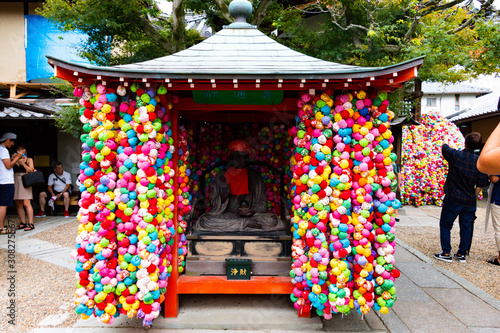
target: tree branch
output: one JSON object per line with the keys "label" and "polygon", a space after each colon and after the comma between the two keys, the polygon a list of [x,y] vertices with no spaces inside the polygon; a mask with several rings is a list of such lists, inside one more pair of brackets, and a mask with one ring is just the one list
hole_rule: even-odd
{"label": "tree branch", "polygon": [[[463,0],[455,0],[439,5],[435,5],[436,1],[432,1],[430,6],[424,7],[424,8],[421,13],[420,16],[425,16],[434,12],[450,8],[463,2]],[[441,2],[441,1],[437,1],[439,2]]]}
{"label": "tree branch", "polygon": [[404,37],[404,40],[409,41],[415,32],[420,21],[421,16],[416,16],[412,22],[409,28]]}
{"label": "tree branch", "polygon": [[168,39],[162,36],[146,18],[142,17],[138,17],[138,23],[146,35],[157,45],[165,50],[170,53],[174,53],[176,50],[174,46]]}
{"label": "tree branch", "polygon": [[221,13],[222,18],[228,23],[232,23],[234,20],[229,14],[229,9],[224,0],[215,0],[215,2],[219,8]]}
{"label": "tree branch", "polygon": [[[429,0],[417,5],[416,13],[410,26],[404,37],[404,40],[409,41],[415,32],[417,28],[421,18],[434,12],[450,8],[463,2],[463,0],[455,0],[445,3],[440,0]],[[486,0],[491,1],[493,0]]]}
{"label": "tree branch", "polygon": [[173,0],[172,15],[173,20],[172,35],[174,43],[174,48],[176,51],[186,49],[185,34],[185,21],[184,4],[183,0]]}
{"label": "tree branch", "polygon": [[472,15],[471,16],[471,17],[459,26],[454,29],[447,31],[447,34],[454,34],[462,30],[468,26],[480,15],[491,6],[494,0],[487,0],[485,1],[480,1],[482,5],[480,10]]}
{"label": "tree branch", "polygon": [[339,10],[339,13],[335,13],[336,9],[332,6],[332,7],[328,9],[332,19],[332,23],[334,24],[341,29],[345,31],[347,31],[353,29],[361,29],[367,31],[370,29],[361,25],[350,23],[344,27],[338,22],[337,17],[340,16],[338,17],[346,16],[346,12],[345,7],[343,10]]}
{"label": "tree branch", "polygon": [[266,11],[272,0],[261,0],[258,6],[255,10],[253,17],[251,21],[251,24],[258,26],[261,24],[266,15]]}

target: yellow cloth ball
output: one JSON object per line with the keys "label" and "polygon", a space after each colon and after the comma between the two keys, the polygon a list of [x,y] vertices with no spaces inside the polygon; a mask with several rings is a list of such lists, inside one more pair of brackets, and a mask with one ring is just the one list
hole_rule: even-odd
{"label": "yellow cloth ball", "polygon": [[314,194],[310,196],[310,202],[314,204],[314,203],[318,202],[319,198],[319,196],[315,194]]}
{"label": "yellow cloth ball", "polygon": [[338,265],[338,268],[342,271],[346,270],[348,268],[348,264],[344,261],[340,261]]}
{"label": "yellow cloth ball", "polygon": [[317,294],[320,294],[322,289],[320,285],[316,284],[314,284],[312,288],[312,291]]}
{"label": "yellow cloth ball", "polygon": [[356,95],[358,99],[365,99],[366,97],[367,96],[365,91],[362,90],[358,92],[357,93]]}
{"label": "yellow cloth ball", "polygon": [[85,230],[90,233],[91,231],[92,233],[93,229],[94,225],[90,222],[88,222],[85,226]]}
{"label": "yellow cloth ball", "polygon": [[101,113],[102,112],[106,114],[110,113],[112,110],[111,106],[108,104],[104,104],[101,109]]}

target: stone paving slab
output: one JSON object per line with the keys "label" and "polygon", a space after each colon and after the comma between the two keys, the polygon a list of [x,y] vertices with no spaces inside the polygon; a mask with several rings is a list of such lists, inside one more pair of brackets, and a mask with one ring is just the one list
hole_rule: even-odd
{"label": "stone paving slab", "polygon": [[475,327],[469,327],[470,331],[476,333],[500,333],[500,328],[493,328]]}
{"label": "stone paving slab", "polygon": [[389,331],[389,332],[406,333],[411,333],[409,329],[395,313],[392,309],[386,314],[381,314],[377,312],[376,315],[382,320],[384,325]]}
{"label": "stone paving slab", "polygon": [[398,239],[396,241],[400,249],[404,248],[413,254],[423,262],[429,264],[442,274],[448,279],[452,280],[466,290],[475,295],[499,311],[500,311],[500,301],[494,297],[467,280],[451,271],[445,269],[435,265],[435,259],[428,257],[418,250],[407,244]]}
{"label": "stone paving slab", "polygon": [[439,225],[439,219],[426,215],[418,216],[410,215],[412,216],[401,216],[399,222],[397,222],[396,227],[411,227],[409,226],[416,227],[438,227]]}
{"label": "stone paving slab", "polygon": [[[72,249],[48,242],[36,239],[20,238],[22,239],[16,239],[16,252],[27,255],[71,270],[74,270],[75,266],[75,262],[70,257],[70,253]],[[2,243],[0,247],[4,248],[8,247],[8,243]]]}
{"label": "stone paving slab", "polygon": [[73,271],[75,270],[76,262],[70,258],[70,252],[68,252],[63,255],[53,256],[48,256],[37,258],[56,265],[70,270]]}
{"label": "stone paving slab", "polygon": [[400,263],[395,265],[402,273],[408,277],[411,277],[411,280],[419,287],[424,288],[428,287],[441,288],[461,288],[461,286],[438,271],[435,267],[423,262],[418,263]]}
{"label": "stone paving slab", "polygon": [[17,252],[24,254],[31,255],[42,255],[53,250],[62,248],[61,245],[51,243],[46,241],[35,239],[31,239],[21,238],[23,239],[17,240],[16,244]]}
{"label": "stone paving slab", "polygon": [[[76,217],[65,218],[62,216],[55,216],[53,217],[45,218],[41,221],[35,218],[34,221],[35,229],[30,231],[24,231],[24,229],[16,230],[16,238],[21,237],[29,237],[56,227],[76,220]],[[11,219],[12,221],[12,216],[7,216],[5,220]],[[6,241],[0,237],[0,244]]]}
{"label": "stone paving slab", "polygon": [[455,333],[470,332],[464,324],[459,321],[438,303],[433,301],[432,302],[398,301],[394,305],[392,309],[395,313],[410,331],[415,333],[422,332],[451,332]]}
{"label": "stone paving slab", "polygon": [[397,267],[399,263],[421,263],[422,261],[420,259],[405,248],[397,245],[396,247],[396,251],[394,255],[396,261],[396,265]]}
{"label": "stone paving slab", "polygon": [[397,300],[397,302],[402,301],[417,301],[428,302],[432,301],[431,297],[425,292],[415,284],[405,275],[401,273],[401,276],[395,281]]}
{"label": "stone paving slab", "polygon": [[472,327],[495,327],[500,328],[500,311],[494,308],[466,290],[462,289],[432,288],[424,288],[425,292],[454,315],[459,320],[467,326]]}

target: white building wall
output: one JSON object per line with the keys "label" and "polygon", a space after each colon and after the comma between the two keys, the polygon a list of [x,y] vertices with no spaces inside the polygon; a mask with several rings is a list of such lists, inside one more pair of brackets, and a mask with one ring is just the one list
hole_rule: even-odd
{"label": "white building wall", "polygon": [[[432,111],[438,112],[441,116],[445,117],[458,111],[468,108],[473,107],[476,98],[476,94],[460,94],[460,99],[459,108],[460,109],[456,110],[455,105],[455,94],[424,94],[422,98],[421,109],[421,113],[426,114]],[[430,98],[436,98],[436,106],[428,106],[427,99]]]}
{"label": "white building wall", "polygon": [[2,50],[0,57],[1,68],[0,73],[0,82],[26,82],[26,72],[24,40],[25,29],[24,24],[24,9],[22,2],[16,3],[0,2],[0,46]]}

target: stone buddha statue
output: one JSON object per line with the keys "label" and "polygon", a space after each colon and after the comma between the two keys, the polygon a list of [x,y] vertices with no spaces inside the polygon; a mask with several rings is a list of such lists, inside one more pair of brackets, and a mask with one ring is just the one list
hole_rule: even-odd
{"label": "stone buddha statue", "polygon": [[285,229],[283,221],[274,214],[267,211],[267,198],[263,179],[260,173],[247,166],[250,153],[250,146],[245,140],[235,140],[229,144],[230,157],[226,169],[217,174],[214,181],[210,186],[212,190],[210,198],[211,211],[200,216],[193,226],[193,231],[228,232],[251,231],[276,231]]}

